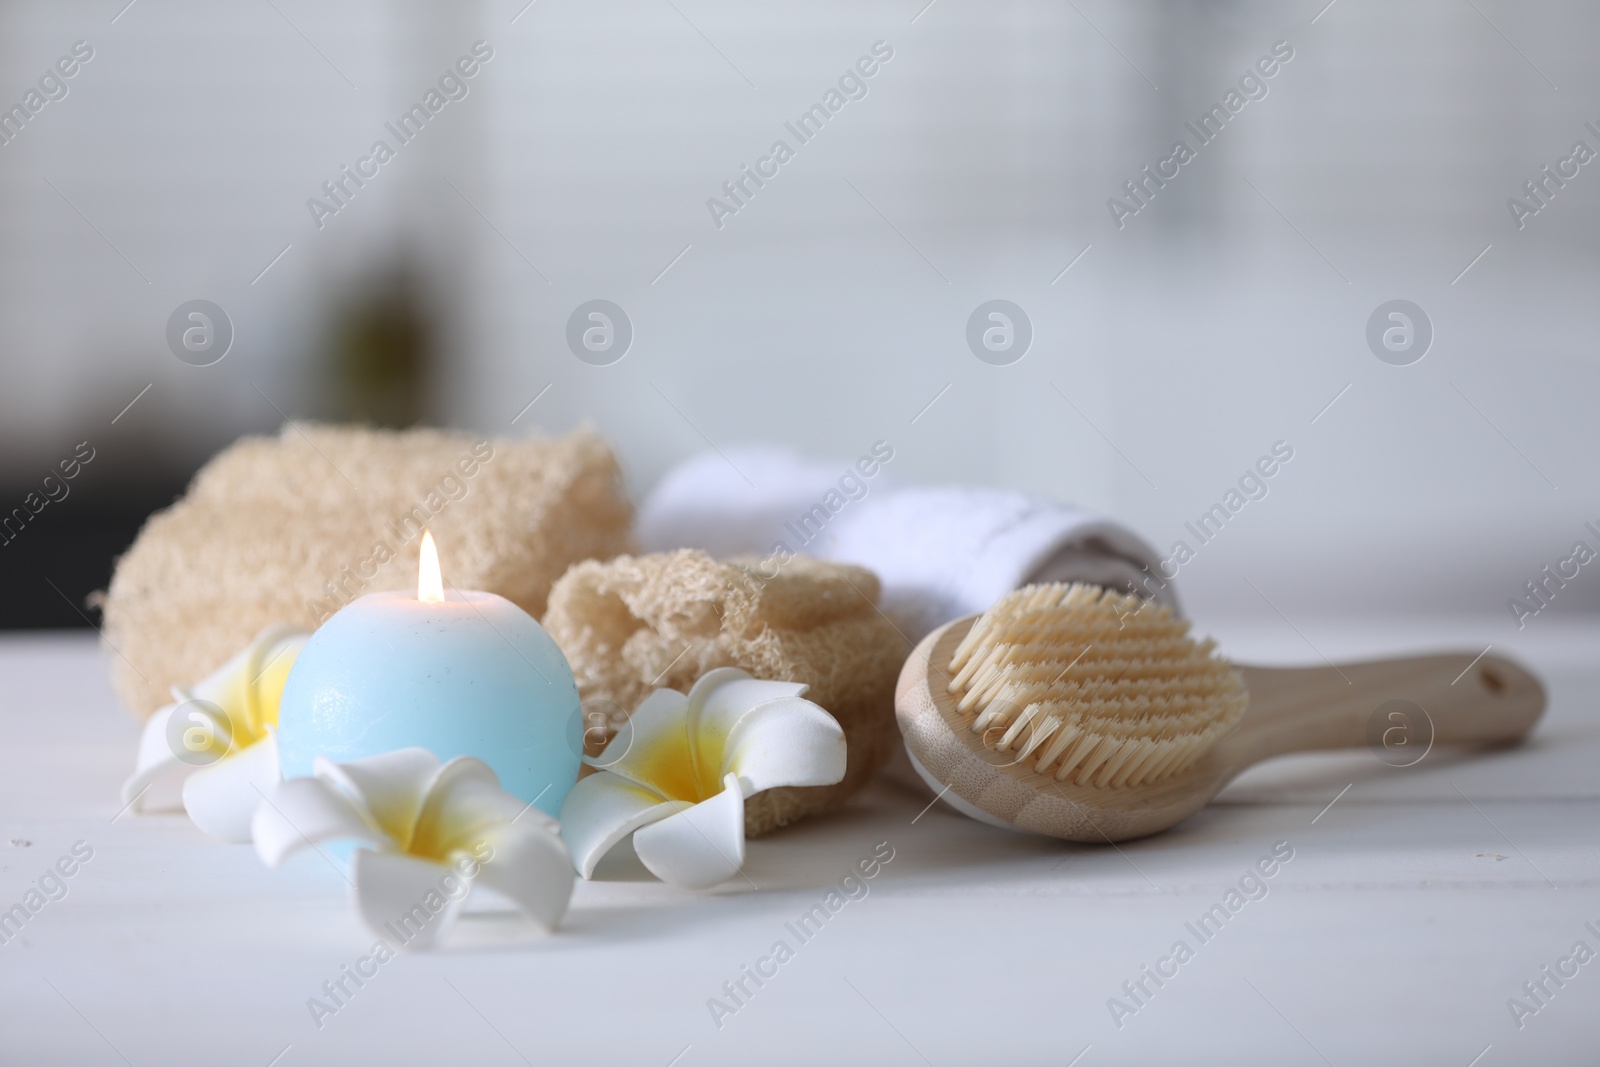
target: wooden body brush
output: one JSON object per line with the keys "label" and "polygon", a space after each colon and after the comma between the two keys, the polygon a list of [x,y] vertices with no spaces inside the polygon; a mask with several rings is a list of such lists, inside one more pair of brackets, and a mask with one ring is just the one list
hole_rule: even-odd
{"label": "wooden body brush", "polygon": [[1405,700],[1423,708],[1432,724],[1432,744],[1505,744],[1522,738],[1536,723],[1546,703],[1543,688],[1532,674],[1508,659],[1483,655],[1463,674],[1469,652],[1305,668],[1236,667],[1187,635],[1190,626],[1167,608],[1093,586],[1053,584],[1024,587],[1007,595],[985,613],[950,622],[925,638],[902,668],[896,695],[897,718],[914,766],[931,787],[961,811],[985,822],[1094,844],[1140,837],[1169,828],[1195,812],[1242,770],[1266,758],[1296,751],[1365,746],[1375,709],[1389,700]]}

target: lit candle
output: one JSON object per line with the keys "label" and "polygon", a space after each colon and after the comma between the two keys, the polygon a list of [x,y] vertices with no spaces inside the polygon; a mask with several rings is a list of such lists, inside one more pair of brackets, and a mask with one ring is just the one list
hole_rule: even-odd
{"label": "lit candle", "polygon": [[535,619],[504,597],[481,591],[444,590],[432,533],[423,533],[417,591],[377,592],[360,597],[329,618],[308,640],[285,685],[279,713],[278,742],[284,777],[310,776],[317,755],[339,763],[411,746],[426,748],[444,762],[459,756],[475,756],[496,771],[502,788],[554,816],[577,778],[582,741],[579,699],[571,670],[559,648]]}

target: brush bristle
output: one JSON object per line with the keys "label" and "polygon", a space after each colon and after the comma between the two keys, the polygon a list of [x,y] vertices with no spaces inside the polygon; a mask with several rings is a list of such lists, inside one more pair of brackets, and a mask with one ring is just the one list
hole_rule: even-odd
{"label": "brush bristle", "polygon": [[1242,675],[1214,651],[1213,641],[1198,642],[1188,636],[1189,624],[1163,606],[1086,584],[1029,585],[1006,595],[976,621],[951,658],[949,689],[987,748],[1003,753],[1017,751],[1016,763],[1032,758],[1034,771],[1083,786],[1112,787],[1148,784],[1182,772],[1237,723],[1249,699]]}

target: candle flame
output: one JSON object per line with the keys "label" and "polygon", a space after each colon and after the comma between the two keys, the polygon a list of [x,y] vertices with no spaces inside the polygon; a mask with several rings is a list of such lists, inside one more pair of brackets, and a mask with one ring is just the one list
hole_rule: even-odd
{"label": "candle flame", "polygon": [[437,603],[445,601],[442,578],[436,545],[430,531],[425,528],[420,548],[418,580],[418,600],[425,603]]}

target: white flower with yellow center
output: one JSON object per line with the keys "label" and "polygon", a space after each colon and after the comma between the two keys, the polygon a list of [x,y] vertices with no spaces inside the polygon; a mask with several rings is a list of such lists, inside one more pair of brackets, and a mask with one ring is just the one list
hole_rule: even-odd
{"label": "white flower with yellow center", "polygon": [[702,676],[686,695],[667,688],[650,693],[599,757],[585,760],[602,770],[581,779],[565,797],[560,828],[580,873],[590,878],[601,857],[631,832],[638,859],[662,881],[696,890],[716,885],[738,873],[744,858],[744,800],[774,787],[828,785],[844,778],[847,745],[841,727],[822,707],[802,698],[804,684],[757,680],[742,670],[721,667]]}
{"label": "white flower with yellow center", "polygon": [[205,679],[191,687],[173,687],[174,702],[157,710],[143,727],[134,774],[122,785],[123,804],[145,811],[184,809],[203,832],[229,841],[249,842],[251,818],[262,795],[281,779],[275,732],[281,695],[289,672],[310,633],[293,627],[270,627]]}
{"label": "white flower with yellow center", "polygon": [[341,764],[317,757],[312,777],[286,779],[269,792],[253,818],[253,840],[259,858],[273,868],[297,851],[337,840],[359,842],[349,867],[360,916],[372,932],[419,947],[431,945],[450,927],[475,884],[508,898],[521,912],[549,932],[566,912],[575,880],[573,866],[553,819],[501,788],[494,772],[477,758],[459,757],[444,763],[424,748],[406,748]]}

